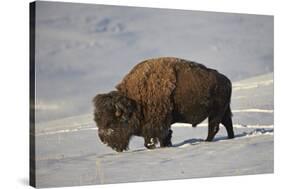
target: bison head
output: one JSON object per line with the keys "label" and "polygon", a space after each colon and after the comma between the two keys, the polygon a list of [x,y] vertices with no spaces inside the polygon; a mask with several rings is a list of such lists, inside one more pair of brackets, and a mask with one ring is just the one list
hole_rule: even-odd
{"label": "bison head", "polygon": [[131,136],[137,134],[139,131],[140,126],[139,120],[140,120],[138,116],[140,115],[139,110],[137,103],[133,100],[128,98],[116,90],[106,94],[99,94],[94,97],[93,101],[95,109],[94,114],[94,119],[97,124],[98,130],[98,134],[101,141],[109,146],[114,150],[120,152],[128,149],[129,139],[130,141]]}

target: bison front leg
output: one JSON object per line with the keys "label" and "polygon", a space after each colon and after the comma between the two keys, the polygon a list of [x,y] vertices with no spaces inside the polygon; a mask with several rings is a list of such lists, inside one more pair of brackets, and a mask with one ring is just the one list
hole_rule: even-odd
{"label": "bison front leg", "polygon": [[153,126],[152,128],[151,124],[148,124],[144,125],[141,136],[143,136],[144,140],[144,146],[149,149],[153,149],[156,148],[156,145],[158,141],[157,142],[157,137],[155,136],[155,132]]}
{"label": "bison front leg", "polygon": [[148,137],[144,137],[144,142],[145,140],[144,146],[149,149],[155,149],[156,147],[157,142],[157,138],[152,137],[150,136],[146,136]]}
{"label": "bison front leg", "polygon": [[159,138],[160,143],[160,147],[168,147],[172,146],[172,144],[171,140],[173,131],[170,129],[164,134],[164,136]]}

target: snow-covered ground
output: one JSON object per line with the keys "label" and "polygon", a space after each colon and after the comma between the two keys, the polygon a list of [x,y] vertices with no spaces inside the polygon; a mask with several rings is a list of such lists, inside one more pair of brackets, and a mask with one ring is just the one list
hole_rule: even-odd
{"label": "snow-covered ground", "polygon": [[[99,184],[169,179],[194,178],[232,175],[273,173],[273,116],[274,112],[273,91],[273,17],[267,16],[215,13],[206,12],[135,8],[50,2],[37,2],[36,25],[36,122],[35,130],[36,148],[36,179],[38,187],[64,186],[94,184]],[[178,123],[173,125],[173,147],[151,150],[144,149],[142,138],[136,137],[131,140],[129,152],[117,153],[100,142],[92,115],[92,97],[99,93],[110,91],[135,64],[145,59],[160,56],[173,56],[193,60],[220,71],[229,77],[233,82],[232,109],[236,139],[227,140],[224,127],[221,128],[214,141],[209,143],[203,142],[207,135],[207,126],[206,121],[194,128],[187,124]]]}
{"label": "snow-covered ground", "polygon": [[55,121],[48,122],[40,126],[47,129],[38,130],[36,137],[36,150],[37,184],[42,187],[98,184],[157,180],[166,179],[176,179],[206,177],[252,174],[273,173],[273,73],[233,83],[233,96],[232,100],[234,127],[236,138],[231,140],[226,139],[226,132],[223,126],[216,137],[214,142],[204,142],[207,132],[207,124],[203,123],[192,129],[191,125],[178,123],[172,126],[174,132],[173,137],[173,147],[169,148],[158,148],[154,150],[148,150],[144,148],[142,138],[138,137],[133,138],[131,142],[129,151],[121,153],[114,152],[99,141],[97,134],[97,130],[90,115],[83,115]]}

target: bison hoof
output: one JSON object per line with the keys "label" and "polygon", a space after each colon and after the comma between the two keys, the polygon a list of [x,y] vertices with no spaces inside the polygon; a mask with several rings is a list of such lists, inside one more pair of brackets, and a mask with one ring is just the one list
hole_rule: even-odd
{"label": "bison hoof", "polygon": [[171,147],[172,145],[171,141],[170,143],[167,144],[166,147]]}
{"label": "bison hoof", "polygon": [[204,141],[207,142],[212,142],[213,139],[208,139],[208,138]]}
{"label": "bison hoof", "polygon": [[151,138],[150,141],[145,143],[145,147],[149,149],[153,149],[157,147],[156,146],[153,138]]}
{"label": "bison hoof", "polygon": [[157,146],[153,143],[147,143],[149,144],[145,144],[145,147],[149,149],[155,149],[156,147]]}
{"label": "bison hoof", "polygon": [[145,142],[144,146],[149,149],[155,149],[156,148],[157,140],[158,139],[152,138],[147,138],[145,141]]}
{"label": "bison hoof", "polygon": [[160,142],[160,147],[171,147],[172,145],[171,141],[167,142],[165,142],[161,144]]}

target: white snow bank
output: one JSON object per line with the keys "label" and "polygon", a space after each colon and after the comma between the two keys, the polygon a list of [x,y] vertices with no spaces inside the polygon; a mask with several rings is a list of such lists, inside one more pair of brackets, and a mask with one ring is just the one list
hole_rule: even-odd
{"label": "white snow bank", "polygon": [[273,110],[258,109],[241,109],[239,110],[232,110],[232,113],[243,112],[252,112],[267,113],[272,113],[275,111]]}

